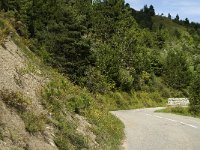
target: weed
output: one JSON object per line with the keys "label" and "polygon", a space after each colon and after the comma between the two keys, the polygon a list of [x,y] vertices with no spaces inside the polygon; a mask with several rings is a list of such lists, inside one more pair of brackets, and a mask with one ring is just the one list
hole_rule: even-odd
{"label": "weed", "polygon": [[2,99],[5,103],[8,106],[12,108],[14,108],[18,111],[21,112],[26,111],[27,107],[31,104],[31,100],[25,97],[25,95],[24,97],[22,93],[18,92],[9,91],[8,89],[2,89],[4,90],[0,90],[0,99]]}
{"label": "weed", "polygon": [[87,149],[89,148],[84,137],[82,136],[84,135],[78,134],[75,132],[74,133],[74,129],[72,129],[62,128],[65,129],[67,130],[58,130],[60,131],[56,134],[58,134],[55,140],[56,145],[58,146],[60,150],[73,149],[77,150],[82,149]]}
{"label": "weed", "polygon": [[2,130],[0,130],[0,140],[4,141],[2,140],[4,140],[4,136]]}
{"label": "weed", "polygon": [[37,115],[32,112],[25,112],[20,115],[23,120],[25,124],[26,130],[31,133],[40,132],[44,131],[46,122],[47,119],[46,119],[45,115]]}
{"label": "weed", "polygon": [[[5,124],[2,120],[0,115],[0,140],[2,140],[3,142],[4,138],[4,134]],[[0,107],[0,109],[1,109],[1,108]]]}
{"label": "weed", "polygon": [[15,92],[7,90],[8,89],[4,89],[0,91],[0,97],[5,103],[8,107],[16,109],[20,117],[21,117],[25,124],[26,130],[31,133],[44,131],[46,120],[46,119],[45,115],[39,115],[41,116],[36,115],[30,110],[28,110],[28,106],[32,105],[31,104],[31,100],[23,95],[23,94],[19,92]]}
{"label": "weed", "polygon": [[3,44],[6,38],[9,34],[12,30],[13,31],[12,27],[10,26],[7,20],[0,18],[0,44]]}
{"label": "weed", "polygon": [[14,148],[11,148],[11,150],[25,150],[22,148],[16,147],[12,147]]}
{"label": "weed", "polygon": [[88,110],[86,115],[89,120],[90,123],[96,125],[91,128],[97,137],[96,136],[96,140],[99,144],[102,149],[119,149],[119,145],[121,144],[121,139],[123,138],[124,134],[123,129],[124,127],[120,120],[119,120],[108,112],[99,110],[89,109],[91,110]]}

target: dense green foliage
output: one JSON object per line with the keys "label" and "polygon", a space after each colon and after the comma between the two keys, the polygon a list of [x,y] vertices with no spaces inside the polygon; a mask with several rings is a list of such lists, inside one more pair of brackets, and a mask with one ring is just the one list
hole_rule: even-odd
{"label": "dense green foliage", "polygon": [[119,89],[124,91],[139,90],[146,90],[151,91],[152,87],[156,87],[155,78],[161,77],[168,87],[184,91],[188,88],[192,73],[196,70],[199,63],[199,56],[200,26],[198,23],[190,22],[187,18],[184,20],[180,20],[178,14],[173,20],[170,14],[166,17],[155,15],[154,7],[145,5],[140,11],[136,11],[122,0],[98,0],[94,1],[86,0],[82,1],[78,0],[52,0],[48,1],[42,0],[3,0],[0,4],[1,10],[12,12],[16,21],[13,23],[18,33],[25,38],[30,38],[32,43],[30,48],[43,58],[49,64],[57,68],[74,82],[80,85],[85,86],[92,92],[96,92],[105,93],[111,90],[115,90]]}
{"label": "dense green foliage", "polygon": [[[69,78],[75,84],[88,89],[81,90],[70,83],[62,77],[55,77],[45,89],[43,105],[51,111],[55,115],[53,120],[60,123],[54,125],[58,128],[57,135],[56,144],[62,149],[68,148],[74,144],[78,148],[88,148],[83,139],[77,135],[73,136],[71,132],[75,130],[75,127],[66,125],[68,123],[60,109],[83,115],[90,119],[91,122],[97,126],[94,131],[98,136],[99,143],[104,142],[111,145],[115,142],[120,143],[121,130],[116,127],[119,133],[114,133],[113,129],[106,120],[110,118],[115,124],[119,122],[106,113],[111,109],[123,109],[155,106],[163,102],[163,98],[189,96],[188,92],[190,88],[191,102],[191,110],[195,112],[200,111],[199,102],[199,90],[200,80],[198,72],[200,63],[200,24],[191,22],[187,18],[181,21],[178,14],[174,20],[170,14],[166,17],[156,15],[153,6],[145,6],[140,11],[136,11],[122,0],[25,0],[2,0],[0,3],[0,8],[5,16],[9,18],[19,35],[26,41],[29,48],[43,59],[45,63],[59,70],[64,76]],[[116,141],[105,141],[113,135],[119,137]],[[100,131],[110,129],[107,134],[102,134]],[[62,140],[67,137],[67,142]],[[30,115],[25,116],[24,118],[29,118]],[[73,143],[74,140],[80,143]],[[63,119],[65,123],[61,123]],[[73,87],[70,92],[70,87]]]}
{"label": "dense green foliage", "polygon": [[191,111],[196,114],[200,114],[200,72],[198,72],[200,71],[196,72],[192,81],[190,89],[190,101]]}
{"label": "dense green foliage", "polygon": [[[168,84],[174,88],[178,89],[185,88],[189,85],[190,81],[191,72],[189,72],[189,65],[188,65],[186,56],[183,51],[178,50],[178,48],[176,47],[171,47],[171,50],[168,52],[165,63],[165,79]],[[173,48],[174,49],[177,48],[174,52]]]}
{"label": "dense green foliage", "polygon": [[[63,73],[70,77],[73,82],[86,87],[93,92],[97,92],[104,93],[111,90],[119,89],[124,91],[139,90],[147,90],[151,87],[155,86],[155,77],[161,77],[171,88],[180,89],[187,89],[190,82],[192,67],[195,68],[197,60],[194,61],[193,57],[199,49],[199,24],[195,23],[190,23],[188,19],[184,21],[180,20],[178,14],[175,19],[156,16],[154,7],[145,5],[141,11],[136,11],[122,0],[114,0],[94,1],[86,0],[82,1],[78,0],[52,0],[48,1],[42,0],[22,0],[18,1],[12,0],[3,0],[0,5],[2,10],[12,12],[16,20],[15,26],[19,34],[25,37],[32,39],[32,50],[42,57],[49,64],[57,68]],[[100,79],[96,83],[95,78]],[[199,58],[199,52],[197,57]]]}

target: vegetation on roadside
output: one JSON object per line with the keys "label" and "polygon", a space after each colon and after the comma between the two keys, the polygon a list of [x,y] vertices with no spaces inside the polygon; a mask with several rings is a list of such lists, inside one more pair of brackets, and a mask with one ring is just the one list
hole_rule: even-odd
{"label": "vegetation on roadside", "polygon": [[164,109],[158,110],[156,112],[171,113],[177,114],[180,115],[189,116],[196,117],[200,118],[200,112],[199,114],[195,113],[193,113],[193,111],[188,107],[184,107],[179,106],[175,107],[168,107]]}
{"label": "vegetation on roadside", "polygon": [[198,71],[195,72],[190,88],[190,111],[194,114],[200,114],[200,66],[198,66],[199,68],[198,67]]}
{"label": "vegetation on roadside", "polygon": [[165,105],[167,97],[186,97],[190,96],[191,102],[191,108],[167,108],[165,111],[173,112],[183,114],[198,114],[200,110],[199,95],[200,81],[198,72],[200,63],[200,24],[187,22],[190,20],[179,20],[178,16],[174,19],[156,15],[153,6],[145,6],[140,11],[136,11],[122,0],[98,0],[94,1],[86,0],[82,1],[78,0],[17,0],[4,0],[0,2],[0,39],[1,44],[9,32],[13,32],[12,39],[23,51],[27,57],[27,67],[17,71],[21,74],[33,73],[48,79],[48,83],[42,88],[40,100],[43,106],[51,116],[44,115],[38,116],[28,109],[29,105],[29,100],[19,93],[2,91],[1,98],[8,107],[16,110],[24,121],[27,129],[30,133],[41,132],[43,131],[45,124],[50,124],[56,129],[55,142],[59,149],[91,149],[87,138],[77,132],[78,122],[73,118],[77,114],[84,116],[92,126],[90,127],[96,136],[97,147],[100,149],[119,149],[123,135],[123,126],[121,122],[109,113],[110,110],[127,109],[161,106]]}

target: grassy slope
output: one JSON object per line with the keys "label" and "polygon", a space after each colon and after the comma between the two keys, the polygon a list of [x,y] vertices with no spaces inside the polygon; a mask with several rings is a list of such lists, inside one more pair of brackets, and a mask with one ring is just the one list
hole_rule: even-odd
{"label": "grassy slope", "polygon": [[153,27],[154,29],[158,29],[160,25],[163,25],[164,27],[165,28],[169,31],[171,35],[172,35],[175,30],[181,31],[185,31],[186,33],[187,29],[185,27],[178,24],[174,22],[166,17],[157,16],[153,16],[155,17],[152,17],[153,23]]}
{"label": "grassy slope", "polygon": [[189,116],[196,117],[200,118],[200,114],[196,115],[198,114],[194,114],[190,111],[189,107],[167,107],[167,108],[155,111],[157,112],[170,113],[172,113],[180,115]]}
{"label": "grassy slope", "polygon": [[26,71],[36,72],[34,70],[42,70],[42,76],[49,79],[49,83],[42,89],[41,94],[41,101],[44,107],[52,114],[52,119],[48,122],[53,125],[57,128],[55,142],[60,149],[72,149],[89,148],[88,146],[87,139],[80,134],[76,134],[77,122],[73,122],[65,116],[69,115],[73,117],[75,114],[75,110],[78,109],[80,115],[86,117],[89,122],[93,125],[91,130],[95,133],[97,142],[100,144],[99,148],[108,147],[111,149],[117,149],[120,144],[121,140],[123,136],[123,124],[116,118],[110,114],[106,108],[102,111],[99,107],[97,101],[93,95],[86,90],[74,85],[65,77],[60,74],[55,70],[50,67],[43,65],[42,61],[24,47],[20,39],[15,38],[15,42],[21,47],[22,47],[30,60],[29,65],[30,66]]}

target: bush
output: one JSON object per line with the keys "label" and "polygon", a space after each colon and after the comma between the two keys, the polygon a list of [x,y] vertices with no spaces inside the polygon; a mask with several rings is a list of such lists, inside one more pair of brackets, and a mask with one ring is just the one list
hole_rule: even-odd
{"label": "bush", "polygon": [[200,72],[199,72],[197,73],[196,73],[192,81],[190,88],[190,107],[191,113],[192,111],[195,115],[196,114],[200,113]]}
{"label": "bush", "polygon": [[82,78],[82,82],[91,92],[96,93],[107,93],[112,89],[114,88],[114,84],[108,83],[107,78],[103,75],[102,75],[100,71],[95,68],[90,68],[85,72],[86,76],[87,77]]}
{"label": "bush", "polygon": [[118,81],[120,84],[121,89],[125,91],[130,91],[131,90],[134,79],[130,72],[131,71],[129,71],[125,69],[120,69],[119,72]]}
{"label": "bush", "polygon": [[167,55],[165,64],[164,65],[165,71],[164,78],[167,84],[173,88],[175,89],[179,89],[186,88],[189,84],[191,80],[191,72],[189,69],[189,65],[187,61],[187,57],[185,53],[181,50],[179,50],[183,48],[179,46],[176,47],[173,48],[175,49],[170,50]]}
{"label": "bush", "polygon": [[79,114],[82,108],[83,109],[88,108],[90,105],[91,100],[90,97],[89,98],[86,94],[82,94],[79,96],[73,96],[73,97],[69,99],[69,104],[71,108],[75,113]]}
{"label": "bush", "polygon": [[164,109],[159,110],[155,111],[157,112],[172,113],[182,115],[190,116],[191,114],[190,115],[188,107],[182,107],[178,106],[176,107],[168,107]]}
{"label": "bush", "polygon": [[123,97],[122,93],[118,92],[114,92],[112,95],[112,99],[114,99],[116,104],[117,108],[125,109],[129,107],[127,100]]}
{"label": "bush", "polygon": [[173,107],[175,108],[171,108],[171,110],[173,113],[182,114],[187,114],[187,108],[179,107]]}

